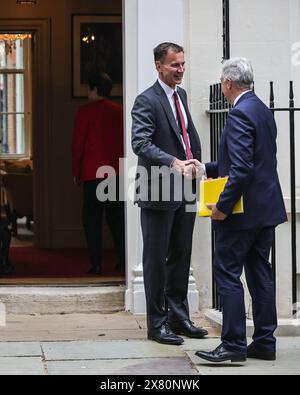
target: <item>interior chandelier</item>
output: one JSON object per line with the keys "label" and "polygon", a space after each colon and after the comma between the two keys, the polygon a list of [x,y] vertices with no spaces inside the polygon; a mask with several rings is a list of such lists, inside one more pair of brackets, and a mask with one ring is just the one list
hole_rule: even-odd
{"label": "interior chandelier", "polygon": [[4,41],[5,43],[5,50],[7,55],[11,54],[16,47],[16,41],[20,40],[24,40],[28,38],[30,38],[33,36],[29,33],[6,33],[4,34],[0,33],[0,41]]}
{"label": "interior chandelier", "polygon": [[28,5],[33,5],[37,4],[37,0],[17,0],[16,2],[17,4]]}

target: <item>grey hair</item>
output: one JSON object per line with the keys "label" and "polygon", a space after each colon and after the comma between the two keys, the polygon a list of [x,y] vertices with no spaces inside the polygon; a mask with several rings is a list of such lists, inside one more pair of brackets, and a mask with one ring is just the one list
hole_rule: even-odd
{"label": "grey hair", "polygon": [[223,65],[221,80],[229,80],[234,82],[238,88],[244,88],[253,89],[254,77],[253,69],[251,63],[248,59],[244,58],[231,58],[233,59],[226,60]]}

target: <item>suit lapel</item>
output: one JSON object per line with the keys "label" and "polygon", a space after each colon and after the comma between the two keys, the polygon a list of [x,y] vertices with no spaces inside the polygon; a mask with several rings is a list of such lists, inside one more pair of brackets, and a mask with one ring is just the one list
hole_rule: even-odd
{"label": "suit lapel", "polygon": [[179,141],[181,146],[182,146],[182,139],[181,141],[180,131],[176,121],[171,107],[168,98],[158,82],[157,81],[155,85],[154,86],[155,91],[159,99],[166,114],[170,124],[177,137]]}

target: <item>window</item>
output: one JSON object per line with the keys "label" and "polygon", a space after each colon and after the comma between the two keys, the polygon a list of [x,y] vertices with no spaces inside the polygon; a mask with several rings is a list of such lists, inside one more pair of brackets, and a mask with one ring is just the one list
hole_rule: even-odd
{"label": "window", "polygon": [[1,156],[15,157],[24,156],[31,156],[31,95],[31,61],[30,57],[31,53],[31,36],[28,34],[16,35],[18,34],[0,34],[0,135],[1,147],[0,152]]}

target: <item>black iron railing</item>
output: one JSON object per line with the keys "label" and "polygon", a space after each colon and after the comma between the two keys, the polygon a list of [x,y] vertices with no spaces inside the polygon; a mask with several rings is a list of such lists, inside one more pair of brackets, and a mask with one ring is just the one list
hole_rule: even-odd
{"label": "black iron railing", "polygon": [[[295,108],[293,83],[291,80],[290,85],[290,96],[289,107],[281,108],[275,108],[274,91],[274,84],[270,81],[270,101],[269,106],[274,115],[278,112],[285,112],[289,114],[289,131],[290,153],[290,184],[291,206],[291,254],[292,276],[292,296],[294,309],[293,313],[296,314],[297,294],[297,223],[296,200],[296,162],[295,129],[295,112],[300,111],[300,108]],[[220,138],[226,122],[231,105],[227,101],[222,92],[220,83],[210,86],[210,108],[208,112],[210,119],[211,158],[211,161],[216,161],[218,157],[218,153]],[[221,302],[213,279],[212,291],[213,289],[213,308],[222,311]],[[274,277],[276,284],[276,249],[274,240],[271,260]],[[212,229],[212,266],[214,261],[215,241],[215,236]]]}
{"label": "black iron railing", "polygon": [[229,59],[230,57],[230,4],[229,0],[223,0],[223,60]]}

